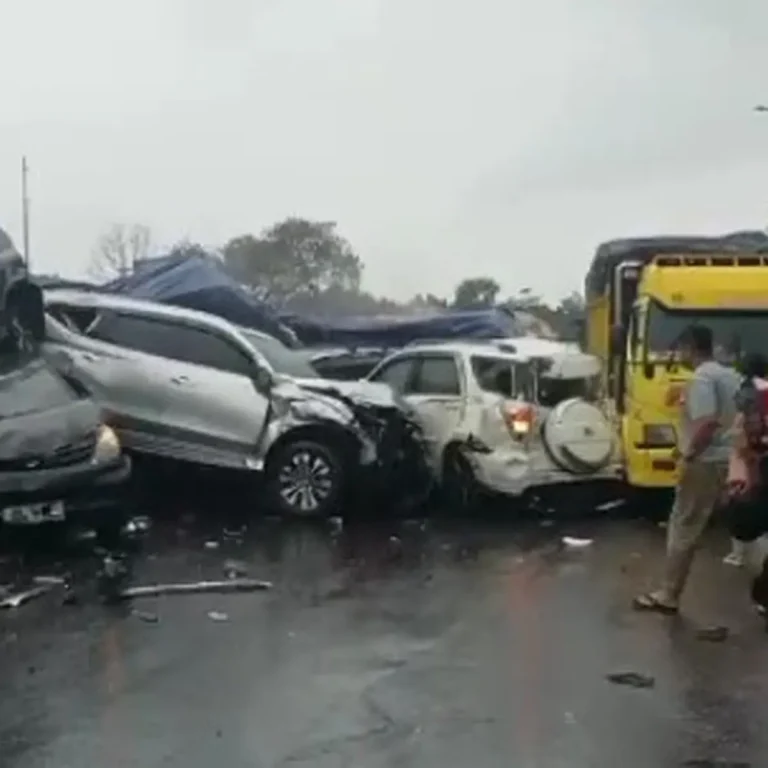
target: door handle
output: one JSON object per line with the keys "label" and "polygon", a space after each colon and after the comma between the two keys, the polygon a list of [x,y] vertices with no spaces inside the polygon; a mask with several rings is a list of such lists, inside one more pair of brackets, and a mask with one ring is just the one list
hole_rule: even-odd
{"label": "door handle", "polygon": [[189,378],[185,375],[180,375],[171,378],[170,381],[177,385],[183,385],[189,383]]}

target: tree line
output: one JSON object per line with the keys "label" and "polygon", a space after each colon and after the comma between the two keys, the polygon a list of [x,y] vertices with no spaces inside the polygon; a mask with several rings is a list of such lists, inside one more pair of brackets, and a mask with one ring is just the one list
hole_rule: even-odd
{"label": "tree line", "polygon": [[[503,296],[499,282],[491,276],[469,276],[458,283],[450,297],[421,292],[404,303],[373,294],[363,288],[364,262],[347,239],[339,233],[335,222],[289,217],[266,228],[258,234],[243,234],[232,238],[221,247],[212,247],[189,241],[180,241],[165,253],[185,256],[206,255],[219,259],[227,272],[259,299],[281,309],[316,315],[354,315],[406,313],[435,309],[474,309],[500,305],[527,312],[537,321],[550,327],[561,337],[576,338],[583,318],[584,302],[580,293],[574,292],[552,307],[530,288],[524,287],[512,296]],[[140,224],[114,224],[99,237],[94,249],[90,272],[96,280],[107,281],[119,275],[130,274],[139,262],[159,253],[154,246],[150,228]]]}

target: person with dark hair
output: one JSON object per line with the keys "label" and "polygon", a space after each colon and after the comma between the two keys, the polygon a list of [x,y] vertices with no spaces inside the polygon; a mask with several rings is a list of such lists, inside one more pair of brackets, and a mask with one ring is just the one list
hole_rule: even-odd
{"label": "person with dark hair", "polygon": [[738,412],[733,425],[734,440],[730,458],[727,482],[729,502],[726,508],[726,516],[732,538],[741,544],[743,562],[752,577],[751,597],[763,614],[768,610],[768,550],[763,537],[768,531],[768,384],[765,359],[756,355],[744,360],[744,381],[737,397]]}
{"label": "person with dark hair", "polygon": [[[734,437],[746,429],[758,429],[762,434],[765,414],[761,413],[767,404],[768,384],[766,377],[768,365],[764,356],[758,352],[744,355],[738,366],[743,376],[741,387],[737,395],[737,408],[740,414],[734,425]],[[749,542],[732,536],[731,552],[724,558],[724,563],[742,568],[750,559]],[[744,454],[738,454],[738,445],[735,444],[730,463],[729,487],[734,488],[734,471],[742,472],[739,476],[743,478],[743,470],[736,470],[738,466],[747,467],[742,463]],[[756,479],[755,472],[759,473],[759,468],[754,466],[749,472],[751,481]],[[748,460],[748,464],[754,465],[754,457]]]}
{"label": "person with dark hair", "polygon": [[680,599],[687,581],[696,550],[716,505],[724,494],[731,444],[731,428],[736,415],[736,396],[741,383],[740,375],[733,369],[714,360],[713,338],[711,330],[703,326],[691,326],[680,340],[679,353],[682,363],[693,371],[682,395],[680,422],[678,432],[679,477],[667,529],[667,552],[660,589],[637,596],[633,602],[636,609],[671,614],[678,613]]}

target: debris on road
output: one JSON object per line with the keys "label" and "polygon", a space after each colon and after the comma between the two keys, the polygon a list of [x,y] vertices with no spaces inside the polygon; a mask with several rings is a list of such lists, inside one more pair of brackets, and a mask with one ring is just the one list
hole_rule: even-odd
{"label": "debris on road", "polygon": [[337,535],[342,532],[344,526],[344,522],[342,517],[338,516],[333,516],[328,519],[328,524],[332,534]]}
{"label": "debris on road", "polygon": [[226,577],[231,580],[242,577],[247,577],[249,572],[247,564],[241,561],[229,559],[223,563],[223,570]]}
{"label": "debris on road", "polygon": [[134,610],[131,612],[133,616],[146,623],[159,623],[159,616],[157,613],[137,610]]}
{"label": "debris on road", "polygon": [[223,581],[205,581],[186,583],[161,584],[133,587],[121,591],[118,596],[121,599],[129,599],[174,594],[228,593],[235,592],[250,592],[267,590],[273,587],[272,582],[260,580],[242,578]]}
{"label": "debris on road", "polygon": [[65,585],[67,582],[67,578],[62,576],[54,576],[40,575],[33,578],[34,582],[39,585]]}
{"label": "debris on road", "polygon": [[138,516],[128,520],[122,528],[122,534],[129,537],[133,537],[140,536],[147,533],[151,529],[152,523],[148,517],[144,516]]}
{"label": "debris on road", "polygon": [[594,539],[564,536],[561,541],[565,547],[573,549],[579,549],[588,547],[592,545]]}
{"label": "debris on road", "polygon": [[52,591],[58,585],[49,583],[39,584],[21,591],[9,594],[0,601],[0,609],[15,609],[28,602]]}
{"label": "debris on road", "polygon": [[697,631],[696,635],[699,640],[717,643],[724,642],[729,637],[730,631],[728,627],[719,625],[715,626],[701,628]]}
{"label": "debris on road", "polygon": [[618,685],[622,685],[642,689],[653,688],[655,685],[655,679],[651,676],[634,672],[619,672],[617,673],[610,673],[606,675],[606,679],[610,682]]}
{"label": "debris on road", "polygon": [[241,544],[246,535],[248,530],[246,525],[243,525],[238,528],[232,527],[225,527],[222,531],[222,537],[226,539],[233,540]]}
{"label": "debris on road", "polygon": [[97,588],[98,592],[107,603],[115,602],[119,600],[121,591],[123,590],[130,578],[130,570],[125,560],[108,553],[102,560],[101,568],[97,574]]}
{"label": "debris on road", "polygon": [[627,503],[625,499],[615,499],[610,501],[600,504],[596,506],[596,510],[603,512],[612,510],[625,505]]}
{"label": "debris on road", "polygon": [[214,550],[219,548],[220,546],[220,542],[214,540],[210,540],[205,542],[204,547],[205,549],[210,550]]}
{"label": "debris on road", "polygon": [[209,611],[208,616],[212,621],[217,622],[225,622],[229,620],[229,617],[227,613],[219,611]]}

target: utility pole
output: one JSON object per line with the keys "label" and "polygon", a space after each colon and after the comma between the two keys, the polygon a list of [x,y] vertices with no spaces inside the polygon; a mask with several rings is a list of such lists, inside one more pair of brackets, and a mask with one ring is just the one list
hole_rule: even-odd
{"label": "utility pole", "polygon": [[21,182],[22,204],[23,232],[23,254],[27,273],[29,273],[30,261],[29,228],[29,208],[28,185],[28,166],[26,156],[23,156],[21,162]]}

